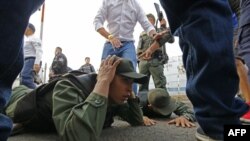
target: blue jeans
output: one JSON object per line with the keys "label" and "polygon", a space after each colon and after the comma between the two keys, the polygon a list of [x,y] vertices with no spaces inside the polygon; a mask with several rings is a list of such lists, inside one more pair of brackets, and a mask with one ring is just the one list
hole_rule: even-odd
{"label": "blue jeans", "polygon": [[[106,58],[109,55],[115,55],[122,58],[125,58],[132,61],[135,71],[136,71],[137,61],[135,48],[134,43],[133,41],[125,41],[127,42],[122,42],[123,46],[119,48],[113,48],[111,43],[110,42],[106,42],[104,45],[103,51],[102,54],[102,60]],[[133,86],[133,90],[137,96],[137,84],[134,83]]]}
{"label": "blue jeans", "polygon": [[187,78],[186,93],[193,105],[196,118],[200,126],[207,135],[215,139],[223,139],[223,126],[227,124],[240,124],[239,118],[248,110],[248,106],[242,101],[235,98],[236,93],[238,89],[239,81],[234,60],[232,41],[233,37],[232,24],[232,17],[227,0],[160,0],[163,7],[167,14],[170,25],[171,31],[179,36],[179,43],[183,53],[183,61],[186,72]]}
{"label": "blue jeans", "polygon": [[[39,8],[39,7],[45,0],[20,0],[22,1],[14,0],[1,0],[0,3],[0,61],[0,113],[8,102],[11,94],[11,88],[14,81],[16,77],[21,70],[23,65],[23,51],[22,49],[24,32],[28,24],[30,15]],[[0,141],[6,141],[11,131],[12,127],[12,120],[2,114],[0,114]]]}
{"label": "blue jeans", "polygon": [[27,86],[28,88],[35,89],[36,87],[35,82],[34,84],[33,68],[35,60],[35,58],[27,58],[29,59],[25,59],[23,68],[22,69],[20,76],[20,84],[23,85]]}

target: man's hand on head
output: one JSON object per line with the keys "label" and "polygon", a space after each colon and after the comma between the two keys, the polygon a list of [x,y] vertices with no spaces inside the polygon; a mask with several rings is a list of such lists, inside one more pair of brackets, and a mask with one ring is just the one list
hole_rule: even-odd
{"label": "man's hand on head", "polygon": [[106,97],[108,97],[109,88],[110,84],[113,80],[115,75],[116,69],[121,60],[121,58],[117,59],[117,58],[114,54],[113,56],[109,56],[101,62],[100,68],[97,77],[97,82],[93,91],[93,92],[97,93]]}

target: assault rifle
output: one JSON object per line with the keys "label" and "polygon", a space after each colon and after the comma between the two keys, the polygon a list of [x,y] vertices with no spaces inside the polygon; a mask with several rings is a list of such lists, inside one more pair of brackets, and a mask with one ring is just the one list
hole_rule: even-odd
{"label": "assault rifle", "polygon": [[[155,3],[154,4],[157,14],[157,18],[158,17],[156,21],[155,28],[158,33],[158,26],[157,28],[158,22],[159,20],[160,22],[163,18],[163,14],[161,10],[160,11],[160,7],[159,4]],[[167,63],[169,58],[166,52],[165,44],[161,47],[162,49],[162,56],[160,56],[161,60],[162,63],[165,64]]]}

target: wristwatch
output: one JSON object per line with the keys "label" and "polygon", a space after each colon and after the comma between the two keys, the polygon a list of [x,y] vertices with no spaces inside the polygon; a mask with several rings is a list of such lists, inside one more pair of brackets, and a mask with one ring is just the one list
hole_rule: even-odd
{"label": "wristwatch", "polygon": [[108,36],[108,40],[109,40],[113,39],[113,35],[111,34],[109,35]]}

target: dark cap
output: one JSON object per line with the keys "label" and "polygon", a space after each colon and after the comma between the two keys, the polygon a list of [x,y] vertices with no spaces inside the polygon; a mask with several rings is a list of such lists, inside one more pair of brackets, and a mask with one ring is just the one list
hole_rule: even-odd
{"label": "dark cap", "polygon": [[30,23],[28,24],[28,28],[30,28],[34,33],[35,31],[36,30],[34,25]]}
{"label": "dark cap", "polygon": [[127,59],[122,58],[120,63],[118,65],[116,69],[116,74],[119,74],[120,75],[134,80],[134,82],[142,84],[146,82],[147,80],[147,76],[136,72],[131,61]]}
{"label": "dark cap", "polygon": [[148,95],[148,103],[151,104],[153,110],[156,112],[165,116],[170,114],[175,110],[176,106],[176,100],[170,97],[168,92],[164,89],[160,88],[154,88],[156,89],[149,90]]}

